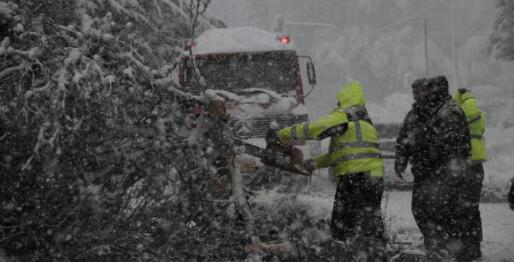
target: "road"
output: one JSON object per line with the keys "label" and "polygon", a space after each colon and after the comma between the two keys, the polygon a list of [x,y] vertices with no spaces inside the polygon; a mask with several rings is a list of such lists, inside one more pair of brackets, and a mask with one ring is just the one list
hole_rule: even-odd
{"label": "road", "polygon": [[[482,262],[510,262],[514,261],[514,211],[510,210],[507,203],[494,204],[482,203],[480,207],[484,233],[482,247],[483,257]],[[387,204],[387,209],[384,209],[386,214],[386,223],[389,227],[391,233],[399,235],[399,240],[409,240],[421,243],[421,236],[416,225],[410,209],[411,193],[406,191],[401,192],[386,192],[383,203],[383,208]]]}
{"label": "road", "polygon": [[[482,245],[483,258],[480,262],[514,262],[514,211],[510,210],[507,203],[492,204],[484,203],[480,205],[483,223],[484,239]],[[383,198],[382,207],[385,218],[386,230],[392,238],[391,242],[405,242],[414,243],[409,247],[415,249],[417,247],[422,248],[422,237],[417,227],[410,209],[411,192],[407,191],[386,191]],[[273,203],[280,202],[287,198],[290,201],[295,201],[304,206],[308,207],[309,215],[320,219],[329,219],[332,210],[333,198],[333,192],[327,192],[311,191],[308,193],[301,193],[292,198],[290,194],[288,195],[271,191],[260,191],[256,196],[255,201],[265,205],[273,206]]]}

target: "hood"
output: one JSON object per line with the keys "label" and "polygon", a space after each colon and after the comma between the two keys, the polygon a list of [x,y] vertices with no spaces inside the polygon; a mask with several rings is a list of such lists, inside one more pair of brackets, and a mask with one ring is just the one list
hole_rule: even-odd
{"label": "hood", "polygon": [[361,83],[356,81],[348,83],[342,86],[337,96],[340,108],[347,108],[353,106],[364,106],[365,104],[365,99]]}
{"label": "hood", "polygon": [[433,105],[437,105],[449,99],[451,99],[451,97],[449,93],[449,86],[448,81],[445,76],[438,76],[428,79],[428,87],[430,91],[430,93],[428,96],[428,101]]}
{"label": "hood", "polygon": [[466,89],[459,89],[453,94],[452,98],[456,101],[458,105],[462,105],[466,99],[473,98],[475,97],[472,92]]}

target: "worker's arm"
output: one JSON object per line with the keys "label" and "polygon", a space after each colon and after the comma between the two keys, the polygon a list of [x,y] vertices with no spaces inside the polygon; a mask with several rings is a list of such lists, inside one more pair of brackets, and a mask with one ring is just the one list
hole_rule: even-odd
{"label": "worker's arm", "polygon": [[338,109],[339,110],[335,110],[328,115],[317,120],[309,123],[310,122],[295,125],[282,129],[278,131],[278,135],[279,139],[283,141],[292,140],[320,140],[333,135],[333,134],[338,132],[342,133],[346,132],[348,120],[346,115],[343,111]]}
{"label": "worker's arm", "polygon": [[330,158],[330,154],[328,152],[327,154],[323,154],[316,157],[314,159],[315,164],[316,168],[325,168],[330,166],[332,162]]}
{"label": "worker's arm", "polygon": [[453,96],[453,98],[458,104],[462,109],[466,116],[468,124],[472,127],[474,131],[480,131],[481,135],[485,130],[486,122],[485,115],[483,114],[478,106],[476,98],[474,94],[470,91],[466,89],[459,89]]}
{"label": "worker's arm", "polygon": [[[345,113],[341,110],[336,110],[328,115],[313,122],[297,125],[282,129],[278,133],[279,140],[289,140],[294,139],[309,140],[321,140],[325,138],[344,134],[348,128],[348,119]],[[331,163],[330,154],[324,154],[314,158],[315,168],[324,168],[330,166]]]}
{"label": "worker's arm", "polygon": [[396,142],[395,161],[394,165],[395,173],[401,178],[407,167],[410,158],[412,153],[412,148],[414,143],[415,135],[413,134],[414,130],[415,122],[415,114],[412,109],[405,118],[403,122],[398,136]]}

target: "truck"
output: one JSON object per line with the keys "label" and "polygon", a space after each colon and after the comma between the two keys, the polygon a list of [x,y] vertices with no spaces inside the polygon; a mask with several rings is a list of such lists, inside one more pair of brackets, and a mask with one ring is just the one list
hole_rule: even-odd
{"label": "truck", "polygon": [[[221,28],[211,29],[205,32],[193,41],[188,43],[183,54],[179,59],[178,81],[181,91],[197,95],[208,90],[223,98],[227,103],[227,112],[238,120],[236,135],[244,139],[264,137],[272,122],[279,128],[302,122],[308,121],[307,109],[305,105],[306,93],[304,89],[304,80],[305,76],[311,86],[311,90],[315,88],[316,80],[315,67],[310,56],[301,56],[294,46],[294,40],[288,35],[280,35],[256,28],[249,27]],[[201,112],[203,108],[199,105],[193,107],[193,113]],[[306,60],[305,67],[300,66],[302,60]]]}

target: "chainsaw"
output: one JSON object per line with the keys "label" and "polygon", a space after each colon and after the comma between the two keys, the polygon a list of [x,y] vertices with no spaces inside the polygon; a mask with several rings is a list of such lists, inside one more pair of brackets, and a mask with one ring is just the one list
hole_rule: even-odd
{"label": "chainsaw", "polygon": [[303,158],[303,154],[301,150],[291,145],[278,142],[268,143],[265,149],[258,146],[245,142],[238,138],[234,138],[235,144],[243,147],[245,153],[259,158],[264,165],[294,174],[306,176],[311,176],[312,172],[307,169]]}

